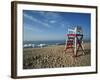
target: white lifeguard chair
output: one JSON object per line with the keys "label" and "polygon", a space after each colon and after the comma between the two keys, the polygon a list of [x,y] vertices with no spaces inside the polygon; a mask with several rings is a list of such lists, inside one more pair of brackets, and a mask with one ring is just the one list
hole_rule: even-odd
{"label": "white lifeguard chair", "polygon": [[68,51],[66,50],[70,48],[73,50],[74,56],[77,56],[77,54],[79,50],[80,47],[84,55],[84,47],[82,43],[83,43],[83,32],[81,27],[80,26],[76,26],[73,28],[68,28],[68,30],[66,42],[64,51]]}

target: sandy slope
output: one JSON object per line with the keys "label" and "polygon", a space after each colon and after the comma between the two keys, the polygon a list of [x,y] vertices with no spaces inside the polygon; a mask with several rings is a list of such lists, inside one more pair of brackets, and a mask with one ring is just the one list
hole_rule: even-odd
{"label": "sandy slope", "polygon": [[41,68],[48,68],[63,67],[67,67],[82,66],[90,66],[91,64],[90,49],[90,45],[89,43],[85,43],[84,45],[85,49],[85,55],[82,55],[82,51],[80,51],[79,50],[78,55],[77,57],[73,57],[73,54],[71,50],[69,49],[65,54],[64,49],[64,45],[54,46],[56,45],[47,47],[41,48],[25,48],[23,52],[23,57],[24,55],[23,60],[23,68],[26,69]]}

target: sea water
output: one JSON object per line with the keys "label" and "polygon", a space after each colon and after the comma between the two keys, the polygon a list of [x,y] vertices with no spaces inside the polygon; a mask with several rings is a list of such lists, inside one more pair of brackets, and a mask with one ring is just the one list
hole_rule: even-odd
{"label": "sea water", "polygon": [[23,47],[26,48],[35,48],[39,47],[39,48],[48,46],[53,45],[64,45],[65,44],[65,40],[43,40],[39,41],[23,41]]}

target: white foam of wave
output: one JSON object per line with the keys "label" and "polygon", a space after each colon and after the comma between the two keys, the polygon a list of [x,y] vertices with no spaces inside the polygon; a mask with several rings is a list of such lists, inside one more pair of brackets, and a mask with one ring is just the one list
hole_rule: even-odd
{"label": "white foam of wave", "polygon": [[48,46],[45,44],[41,44],[37,45],[33,44],[24,44],[24,46],[22,47],[27,48],[35,48],[39,47],[40,48]]}

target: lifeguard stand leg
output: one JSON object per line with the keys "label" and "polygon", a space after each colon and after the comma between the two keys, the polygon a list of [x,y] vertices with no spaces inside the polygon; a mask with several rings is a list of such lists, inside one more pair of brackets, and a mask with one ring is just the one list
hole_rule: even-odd
{"label": "lifeguard stand leg", "polygon": [[74,52],[75,57],[77,54],[77,38],[75,36],[75,41]]}

